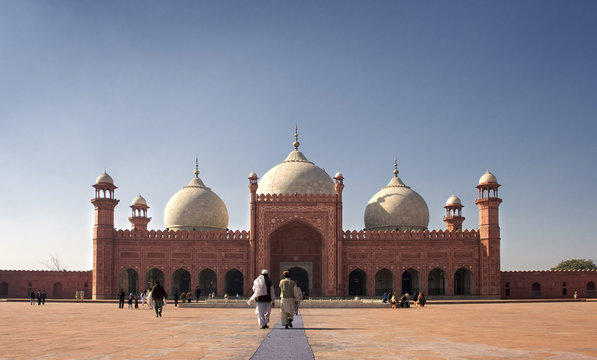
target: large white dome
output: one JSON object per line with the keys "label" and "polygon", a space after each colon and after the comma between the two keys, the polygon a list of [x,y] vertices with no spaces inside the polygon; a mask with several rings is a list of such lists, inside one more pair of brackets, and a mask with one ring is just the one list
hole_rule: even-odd
{"label": "large white dome", "polygon": [[165,227],[171,230],[194,230],[198,231],[205,230],[223,230],[227,229],[229,220],[227,208],[221,198],[208,187],[207,188],[198,176],[198,171],[195,171],[196,176],[191,180],[189,184],[176,193],[167,203],[164,214],[164,219]]}
{"label": "large white dome", "polygon": [[299,151],[297,146],[284,161],[266,172],[260,181],[257,193],[262,194],[335,194],[334,183],[330,176],[324,170],[307,160],[303,153]]}
{"label": "large white dome", "polygon": [[427,229],[429,221],[429,211],[425,200],[416,192],[402,182],[395,170],[395,175],[390,182],[372,197],[367,204],[364,217],[366,230],[423,230]]}

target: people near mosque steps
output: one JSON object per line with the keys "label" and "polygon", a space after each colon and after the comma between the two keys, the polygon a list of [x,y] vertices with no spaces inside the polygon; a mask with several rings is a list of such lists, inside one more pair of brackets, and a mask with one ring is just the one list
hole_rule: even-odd
{"label": "people near mosque steps", "polygon": [[273,284],[266,269],[263,269],[260,276],[259,276],[254,280],[252,289],[253,293],[247,302],[249,306],[254,302],[258,303],[255,310],[258,318],[258,323],[261,329],[269,328],[268,324],[270,319],[271,310],[275,303],[275,292]]}
{"label": "people near mosque steps", "polygon": [[152,292],[152,288],[148,288],[147,293],[148,309],[153,309],[153,301]]}
{"label": "people near mosque steps", "polygon": [[162,315],[162,308],[164,305],[164,300],[167,296],[167,295],[163,287],[161,286],[159,281],[156,281],[154,286],[152,289],[152,297],[156,314],[156,317],[161,317]]}
{"label": "people near mosque steps", "polygon": [[387,303],[388,297],[388,296],[387,292],[384,292],[382,296],[382,303],[385,303],[383,304]]}
{"label": "people near mosque steps", "polygon": [[281,299],[280,312],[281,319],[281,323],[286,329],[293,327],[292,322],[295,314],[299,296],[298,289],[295,281],[290,278],[290,271],[284,271],[283,276],[284,278],[280,281],[279,286],[281,291],[280,295]]}
{"label": "people near mosque steps", "polygon": [[201,291],[199,287],[198,285],[195,290],[196,303],[197,302],[199,301],[199,296],[200,298]]}
{"label": "people near mosque steps", "polygon": [[423,293],[424,292],[420,292],[415,302],[416,306],[420,307],[424,307],[426,302],[426,299]]}
{"label": "people near mosque steps", "polygon": [[174,297],[174,306],[176,307],[178,306],[179,296],[178,290],[175,290]]}
{"label": "people near mosque steps", "polygon": [[399,301],[398,306],[401,308],[410,308],[409,295],[410,294],[407,293],[403,294]]}
{"label": "people near mosque steps", "polygon": [[78,301],[79,299],[79,290],[76,290],[75,293],[75,300]]}
{"label": "people near mosque steps", "polygon": [[398,300],[395,292],[393,292],[391,297],[390,302],[392,306],[393,309],[397,308],[398,304]]}
{"label": "people near mosque steps", "polygon": [[145,304],[146,297],[146,293],[145,292],[142,292],[140,293],[141,303],[142,308]]}
{"label": "people near mosque steps", "polygon": [[119,301],[119,309],[120,309],[124,308],[124,304],[125,294],[124,290],[121,288],[117,294]]}
{"label": "people near mosque steps", "polygon": [[133,307],[133,302],[135,298],[132,292],[131,292],[128,297],[127,304],[128,302],[128,309],[132,309]]}

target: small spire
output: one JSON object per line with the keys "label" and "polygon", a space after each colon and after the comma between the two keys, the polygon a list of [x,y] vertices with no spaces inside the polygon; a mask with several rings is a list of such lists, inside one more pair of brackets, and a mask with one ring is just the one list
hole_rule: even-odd
{"label": "small spire", "polygon": [[198,157],[196,157],[195,171],[194,172],[195,176],[198,178],[199,173],[198,166]]}
{"label": "small spire", "polygon": [[293,145],[295,148],[295,150],[298,150],[298,148],[300,145],[299,141],[298,140],[298,127],[295,123],[295,132],[294,137],[295,135],[295,140],[293,144]]}
{"label": "small spire", "polygon": [[395,157],[394,162],[394,168],[393,173],[396,178],[399,172],[397,169],[397,157]]}

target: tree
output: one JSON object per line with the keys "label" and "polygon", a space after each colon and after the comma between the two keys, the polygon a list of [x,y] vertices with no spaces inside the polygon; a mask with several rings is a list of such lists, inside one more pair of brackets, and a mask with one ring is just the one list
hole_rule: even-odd
{"label": "tree", "polygon": [[587,259],[568,259],[570,260],[565,260],[561,262],[555,267],[550,270],[597,270],[597,266],[593,260]]}
{"label": "tree", "polygon": [[49,263],[45,262],[42,262],[42,264],[51,270],[56,271],[65,271],[67,270],[65,266],[63,265],[61,260],[57,253],[52,255],[50,255],[50,261]]}

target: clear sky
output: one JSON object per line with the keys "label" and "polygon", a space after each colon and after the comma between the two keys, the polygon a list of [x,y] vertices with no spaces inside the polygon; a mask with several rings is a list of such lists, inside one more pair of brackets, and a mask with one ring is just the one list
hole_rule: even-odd
{"label": "clear sky", "polygon": [[597,258],[595,216],[597,165],[597,2],[593,1],[226,1],[75,1],[2,1],[0,5],[0,269],[43,269],[51,254],[57,254],[69,270],[92,269],[93,182],[106,168],[117,188],[116,228],[129,228],[130,201],[140,192],[149,203],[150,228],[163,229],[163,210],[169,198],[193,178],[195,156],[199,157],[200,178],[226,202],[232,229],[248,229],[248,174],[253,170],[260,176],[285,158],[292,149],[294,126],[298,123],[302,153],[331,175],[341,170],[345,177],[343,229],[362,229],[365,204],[391,177],[396,155],[401,179],[426,199],[430,212],[430,229],[443,229],[444,203],[454,192],[464,203],[465,229],[478,228],[475,185],[488,168],[502,185],[500,215],[503,270],[547,269],[568,258]]}

